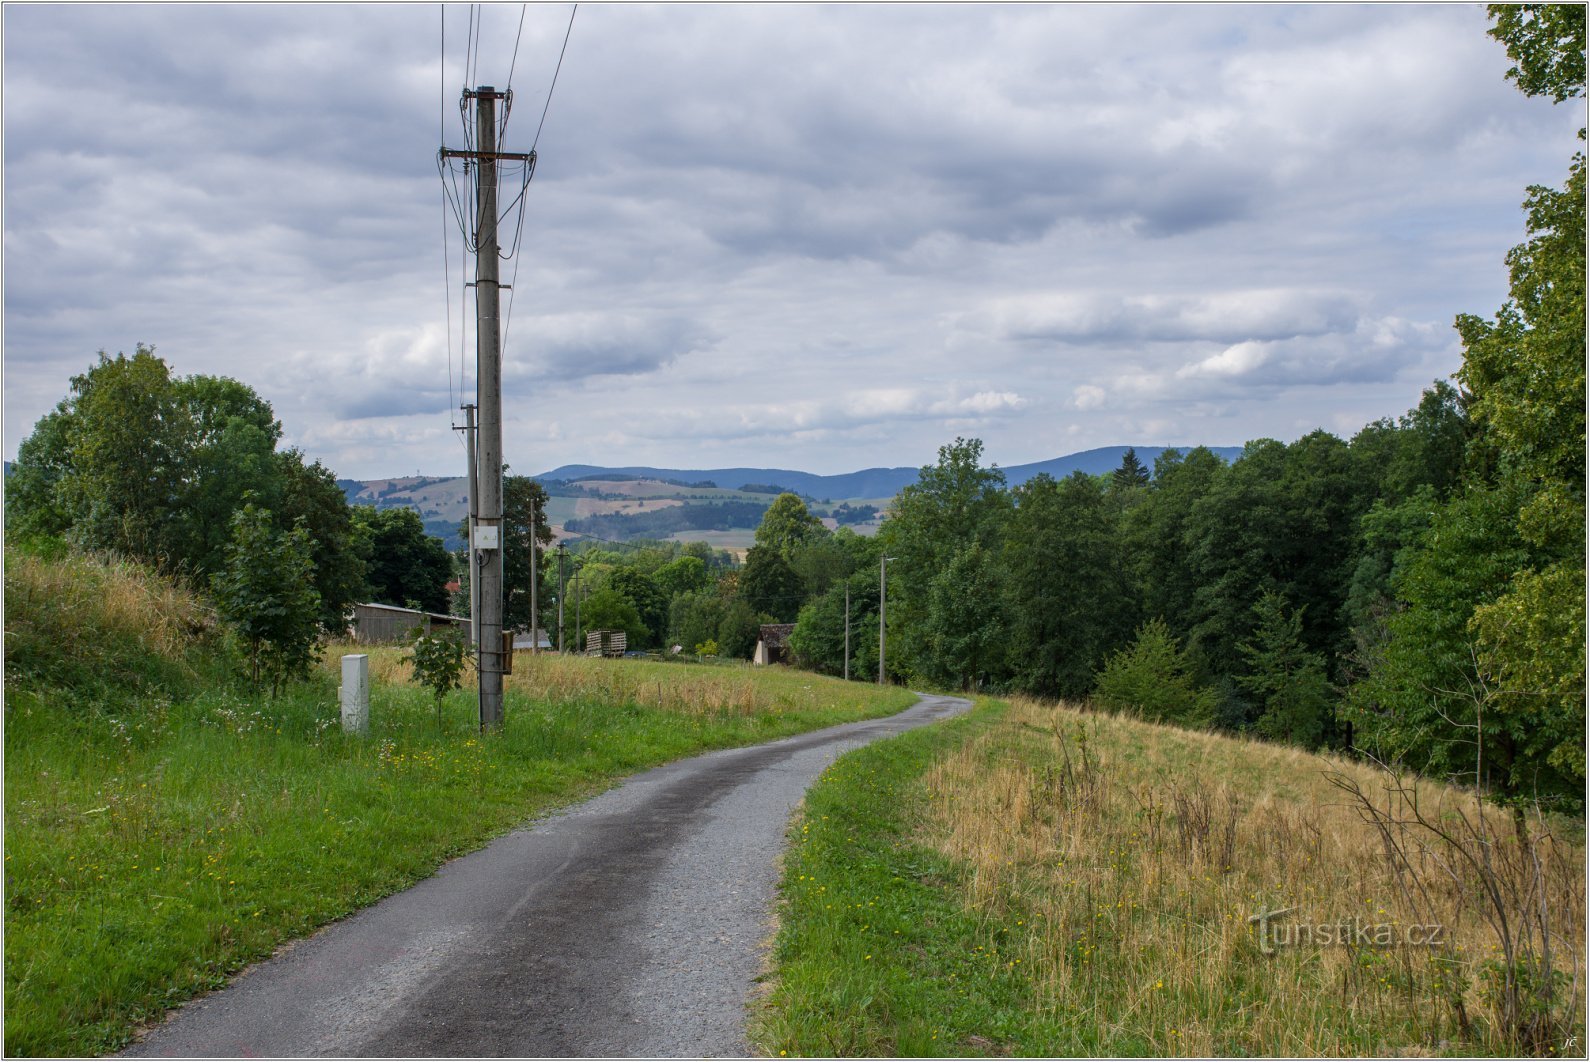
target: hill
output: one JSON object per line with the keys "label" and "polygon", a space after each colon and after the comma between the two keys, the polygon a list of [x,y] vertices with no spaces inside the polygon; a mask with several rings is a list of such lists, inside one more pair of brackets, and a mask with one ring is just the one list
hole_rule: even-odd
{"label": "hill", "polygon": [[[919,467],[871,468],[843,474],[821,475],[792,469],[741,467],[698,469],[572,464],[558,467],[534,477],[549,490],[548,515],[559,537],[619,540],[641,537],[708,539],[716,546],[744,548],[767,506],[781,489],[802,495],[814,511],[833,526],[843,522],[865,534],[877,530],[874,509],[881,511],[900,490],[918,480]],[[450,550],[462,547],[457,531],[467,512],[467,478],[413,476],[362,481],[338,480],[350,502],[383,508],[406,506],[419,511],[428,532],[444,540]],[[1059,480],[1077,471],[1096,476],[1119,466],[1127,445],[1094,449],[1003,469],[1008,483],[1015,486],[1043,473]],[[1168,447],[1134,446],[1140,460],[1149,467]],[[1241,447],[1210,447],[1215,454],[1229,463],[1241,454]]]}

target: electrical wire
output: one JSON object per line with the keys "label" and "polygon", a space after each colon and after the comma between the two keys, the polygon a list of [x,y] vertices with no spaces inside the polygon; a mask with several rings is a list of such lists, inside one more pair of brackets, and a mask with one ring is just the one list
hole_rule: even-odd
{"label": "electrical wire", "polygon": [[504,109],[500,124],[498,140],[499,145],[505,143],[509,117],[511,113],[513,96],[512,89],[512,80],[516,64],[527,4],[521,4],[521,10],[507,82],[505,86]]}
{"label": "electrical wire", "polygon": [[[443,184],[442,243],[444,266],[444,297],[446,317],[445,337],[449,394],[449,419],[451,424],[452,410],[456,407],[453,383],[453,355],[451,337],[451,309],[450,250],[448,234],[448,218],[447,189]],[[440,140],[445,143],[446,131],[446,55],[445,34],[446,4],[439,4],[440,22]]]}
{"label": "electrical wire", "polygon": [[535,152],[550,104],[569,38],[572,31],[572,25],[579,5],[575,3],[572,8],[570,18],[563,43],[544,107],[532,145],[531,152]]}

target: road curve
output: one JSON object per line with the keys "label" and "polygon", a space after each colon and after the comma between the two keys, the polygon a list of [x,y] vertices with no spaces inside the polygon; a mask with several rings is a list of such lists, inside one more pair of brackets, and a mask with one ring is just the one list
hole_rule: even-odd
{"label": "road curve", "polygon": [[770,930],[778,857],[791,811],[817,776],[841,752],[969,709],[965,700],[925,696],[909,710],[885,719],[849,724],[748,748],[719,751],[660,767],[445,865],[435,876],[350,917],[246,971],[229,987],[184,1006],[123,1054],[133,1057],[699,1057],[749,1055],[744,1008]]}

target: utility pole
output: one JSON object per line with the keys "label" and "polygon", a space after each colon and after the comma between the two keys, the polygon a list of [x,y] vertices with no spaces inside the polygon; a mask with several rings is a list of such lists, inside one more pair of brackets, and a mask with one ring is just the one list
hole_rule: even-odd
{"label": "utility pole", "polygon": [[466,525],[469,585],[470,583],[471,644],[477,651],[480,643],[479,618],[479,594],[478,561],[473,542],[474,530],[477,513],[476,502],[478,495],[478,466],[476,460],[476,424],[475,419],[476,405],[469,403],[461,406],[465,413],[465,428],[468,468],[468,508]]}
{"label": "utility pole", "polygon": [[566,548],[560,544],[558,548],[559,589],[557,600],[558,610],[558,640],[557,647],[560,655],[565,652],[564,637],[564,602],[566,595],[566,585],[565,570]]}
{"label": "utility pole", "polygon": [[538,654],[540,636],[538,602],[537,530],[537,505],[534,493],[531,494],[530,549],[530,601],[532,654]]}
{"label": "utility pole", "polygon": [[476,101],[477,151],[440,149],[442,158],[463,158],[473,165],[476,174],[475,221],[477,333],[477,380],[479,415],[477,514],[471,529],[471,551],[480,555],[478,607],[479,615],[479,720],[482,730],[495,728],[503,722],[503,519],[501,369],[501,341],[497,183],[498,161],[517,160],[533,166],[533,153],[508,153],[497,150],[496,102],[508,95],[489,86],[464,91],[464,99]]}
{"label": "utility pole", "polygon": [[886,684],[885,660],[886,600],[886,565],[892,558],[885,557],[880,558],[880,605],[879,628],[879,662],[878,685]]}
{"label": "utility pole", "polygon": [[586,600],[580,591],[580,568],[575,568],[574,573],[574,652],[581,653],[586,651],[580,644],[580,638],[584,638],[585,631],[584,626],[580,625],[580,605]]}
{"label": "utility pole", "polygon": [[845,589],[845,631],[843,677],[847,681],[849,680],[850,660],[850,629],[851,625],[850,602],[850,586],[847,578]]}

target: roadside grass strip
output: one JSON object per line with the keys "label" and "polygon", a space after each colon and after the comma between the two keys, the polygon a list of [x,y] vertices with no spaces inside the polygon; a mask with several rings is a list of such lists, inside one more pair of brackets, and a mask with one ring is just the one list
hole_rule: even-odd
{"label": "roadside grass strip", "polygon": [[[187,695],[156,691],[112,696],[15,686],[7,689],[5,720],[5,1050],[8,1055],[84,1056],[109,1052],[127,1043],[136,1028],[289,942],[432,874],[439,865],[546,811],[593,794],[630,773],[701,751],[749,744],[905,709],[914,695],[783,670],[519,656],[506,693],[507,723],[495,734],[478,733],[474,690],[455,691],[444,700],[440,728],[430,692],[410,684],[400,649],[332,647],[318,675],[275,700],[220,683]],[[341,733],[334,670],[343,650],[372,656],[371,733],[363,740]]]}
{"label": "roadside grass strip", "polygon": [[[1385,803],[1390,776],[1345,759],[1019,699],[984,703],[966,717],[848,753],[810,792],[786,864],[772,990],[753,1018],[754,1041],[767,1055],[779,1056],[1307,1056],[1583,1054],[1585,867],[1582,822],[1527,820],[1522,827],[1501,809],[1487,808],[1482,825],[1499,884],[1549,922],[1557,971],[1551,987],[1532,985],[1514,956],[1525,1012],[1510,1019],[1503,1002],[1507,948],[1477,878],[1436,841],[1418,850],[1416,829],[1388,834],[1413,857],[1399,864],[1382,834],[1326,775],[1348,778]],[[1421,809],[1456,833],[1459,813],[1477,821],[1472,792],[1420,782]],[[1533,837],[1540,875],[1518,854],[1520,827]],[[1528,1024],[1553,1030],[1550,1039],[1520,1039]]]}

